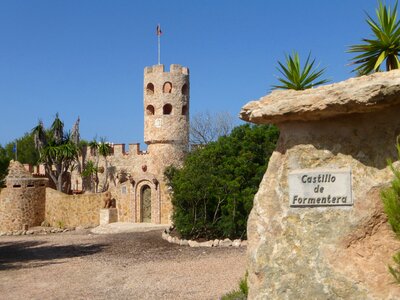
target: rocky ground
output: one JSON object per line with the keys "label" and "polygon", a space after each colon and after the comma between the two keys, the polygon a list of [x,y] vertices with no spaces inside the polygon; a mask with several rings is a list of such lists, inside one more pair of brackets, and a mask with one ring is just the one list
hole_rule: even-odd
{"label": "rocky ground", "polygon": [[238,282],[245,272],[245,247],[237,248],[193,248],[171,244],[161,239],[162,229],[145,232],[131,232],[107,234],[94,234],[87,230],[80,230],[62,233],[42,235],[0,236],[0,299],[218,299],[221,295],[238,287]]}

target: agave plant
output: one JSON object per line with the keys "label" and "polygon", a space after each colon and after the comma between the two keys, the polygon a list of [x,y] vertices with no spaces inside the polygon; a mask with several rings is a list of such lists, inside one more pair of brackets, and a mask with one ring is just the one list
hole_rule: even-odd
{"label": "agave plant", "polygon": [[286,66],[278,60],[279,67],[277,67],[278,71],[285,77],[281,78],[279,77],[277,78],[281,83],[281,85],[273,85],[272,88],[275,89],[287,89],[302,90],[314,87],[315,86],[329,82],[329,79],[319,79],[325,73],[325,68],[319,70],[317,65],[314,69],[315,59],[310,61],[311,53],[309,54],[307,59],[303,67],[301,67],[300,59],[298,53],[294,51],[291,55],[286,55]]}
{"label": "agave plant", "polygon": [[354,53],[362,53],[352,58],[353,62],[350,64],[360,64],[353,71],[357,72],[361,75],[369,74],[375,71],[381,71],[381,66],[386,60],[386,70],[398,69],[400,65],[399,58],[398,59],[400,48],[400,21],[397,21],[397,0],[394,6],[393,10],[385,5],[380,0],[378,9],[376,9],[377,21],[375,21],[367,14],[367,22],[373,32],[374,38],[370,39],[361,39],[365,43],[351,46],[347,52]]}

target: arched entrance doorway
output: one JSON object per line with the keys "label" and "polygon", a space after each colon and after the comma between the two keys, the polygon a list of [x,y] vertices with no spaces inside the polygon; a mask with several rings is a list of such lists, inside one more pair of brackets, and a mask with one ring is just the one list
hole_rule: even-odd
{"label": "arched entrance doorway", "polygon": [[148,185],[144,185],[141,189],[141,191],[140,195],[141,199],[140,204],[141,202],[141,222],[151,223],[151,189]]}

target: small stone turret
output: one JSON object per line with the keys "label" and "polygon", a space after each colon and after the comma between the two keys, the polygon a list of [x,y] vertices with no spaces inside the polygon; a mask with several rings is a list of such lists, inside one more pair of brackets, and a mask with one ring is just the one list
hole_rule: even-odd
{"label": "small stone turret", "polygon": [[169,73],[164,71],[164,65],[157,65],[150,67],[146,67],[144,71],[144,102],[145,118],[144,140],[146,144],[169,143],[188,146],[189,124],[189,69],[176,64],[171,64]]}
{"label": "small stone turret", "polygon": [[25,230],[29,227],[40,225],[44,220],[45,212],[45,205],[47,178],[34,178],[30,173],[26,171],[21,163],[11,160],[8,171],[8,175],[6,178],[6,187],[0,191],[0,230],[1,232]]}

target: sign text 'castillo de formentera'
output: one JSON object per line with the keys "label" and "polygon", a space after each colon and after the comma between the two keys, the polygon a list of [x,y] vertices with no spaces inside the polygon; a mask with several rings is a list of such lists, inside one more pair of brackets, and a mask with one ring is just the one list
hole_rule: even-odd
{"label": "sign text 'castillo de formentera'", "polygon": [[289,180],[289,201],[291,207],[303,207],[326,206],[349,206],[353,205],[352,194],[351,173],[351,169],[305,169],[301,170],[296,170],[289,173],[288,182]]}

